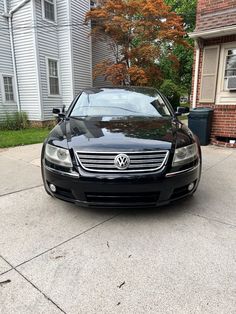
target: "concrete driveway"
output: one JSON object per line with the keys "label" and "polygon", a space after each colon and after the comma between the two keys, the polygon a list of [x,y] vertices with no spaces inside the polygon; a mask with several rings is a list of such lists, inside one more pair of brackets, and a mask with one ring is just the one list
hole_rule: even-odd
{"label": "concrete driveway", "polygon": [[236,150],[211,147],[203,148],[204,167],[202,179],[199,189],[194,197],[177,204],[153,210],[106,210],[84,209],[51,198],[43,191],[39,160],[41,144],[0,151],[0,314],[15,313],[153,313],[236,313]]}

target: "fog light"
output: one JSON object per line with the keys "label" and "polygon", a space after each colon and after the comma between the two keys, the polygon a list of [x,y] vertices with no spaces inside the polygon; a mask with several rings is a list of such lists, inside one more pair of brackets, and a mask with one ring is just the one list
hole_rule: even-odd
{"label": "fog light", "polygon": [[50,184],[49,186],[50,190],[54,193],[56,192],[56,186],[54,184]]}
{"label": "fog light", "polygon": [[195,185],[196,184],[193,183],[189,184],[188,189],[188,191],[192,191],[194,189]]}

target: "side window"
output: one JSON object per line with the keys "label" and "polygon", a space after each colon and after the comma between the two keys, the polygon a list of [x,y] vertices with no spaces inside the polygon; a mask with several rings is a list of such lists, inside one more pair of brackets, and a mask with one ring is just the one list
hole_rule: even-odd
{"label": "side window", "polygon": [[4,98],[5,102],[15,102],[14,86],[13,77],[14,76],[9,75],[4,75],[2,76],[3,80],[3,88]]}
{"label": "side window", "polygon": [[42,1],[43,18],[52,22],[55,22],[56,20],[56,5],[55,1],[57,0],[42,0],[43,2]]}
{"label": "side window", "polygon": [[228,49],[226,52],[225,70],[224,77],[224,90],[226,91],[231,89],[236,90],[236,48],[234,49]]}
{"label": "side window", "polygon": [[48,59],[48,70],[49,94],[52,95],[58,95],[60,94],[59,83],[59,76],[58,65],[58,61],[53,59]]}

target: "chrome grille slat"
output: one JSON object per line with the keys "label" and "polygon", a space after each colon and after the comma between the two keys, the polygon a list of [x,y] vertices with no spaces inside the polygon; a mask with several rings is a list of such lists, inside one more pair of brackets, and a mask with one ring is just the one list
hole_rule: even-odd
{"label": "chrome grille slat", "polygon": [[158,158],[163,158],[167,155],[166,154],[162,154],[158,155],[159,154],[153,155],[149,155],[151,154],[145,155],[141,154],[139,155],[130,155],[130,159],[143,159]]}
{"label": "chrome grille slat", "polygon": [[[109,153],[112,155],[99,154],[95,153],[90,155],[81,153],[79,153],[81,160],[82,158],[87,159],[112,159],[113,161],[114,157],[119,153]],[[132,159],[140,159],[157,158],[163,158],[167,155],[165,154],[152,154],[154,155],[146,154],[141,153],[143,154],[132,153],[132,152],[128,154],[131,160]]]}
{"label": "chrome grille slat", "polygon": [[112,169],[116,170],[116,167],[114,165],[98,164],[84,164],[83,163],[84,167],[89,168],[97,168],[104,169],[102,168],[109,169],[107,168]]}
{"label": "chrome grille slat", "polygon": [[[117,170],[117,168],[113,165],[106,165],[102,164],[104,165],[98,164],[85,164],[83,165],[87,168],[109,169],[112,169]],[[146,164],[145,166],[143,165],[131,165],[130,164],[129,169],[148,168],[152,168],[156,167],[156,164]]]}
{"label": "chrome grille slat", "polygon": [[114,154],[110,156],[104,155],[106,154],[100,155],[96,155],[96,153],[89,155],[81,153],[78,154],[82,156],[79,158],[83,159],[81,158],[90,159],[95,159],[93,158],[100,159],[110,159],[114,160],[114,156],[115,156]]}
{"label": "chrome grille slat", "polygon": [[[156,171],[162,169],[165,165],[167,161],[169,155],[169,151],[159,150],[161,151],[131,152],[76,152],[76,154],[78,161],[82,168],[88,171],[95,172],[112,173],[147,172]],[[114,161],[118,154],[126,154],[130,159],[130,163],[129,167],[125,170],[120,170],[115,166]]]}
{"label": "chrome grille slat", "polygon": [[132,165],[132,163],[129,167],[129,169],[133,169],[144,168],[142,169],[147,168],[154,168],[158,165],[156,163],[154,164],[148,164],[142,165],[144,164],[140,165],[142,164],[138,164]]}
{"label": "chrome grille slat", "polygon": [[[145,161],[145,163],[157,163],[162,164],[162,160],[156,159],[148,159],[146,160]],[[131,159],[131,163],[136,164],[143,163],[144,161],[144,160],[140,159],[136,159],[136,160]]]}
{"label": "chrome grille slat", "polygon": [[[91,164],[95,163],[104,164],[104,160],[87,159],[80,158],[80,161],[84,164],[88,164],[92,163]],[[114,166],[114,158],[110,160],[106,160],[106,164],[113,164]]]}

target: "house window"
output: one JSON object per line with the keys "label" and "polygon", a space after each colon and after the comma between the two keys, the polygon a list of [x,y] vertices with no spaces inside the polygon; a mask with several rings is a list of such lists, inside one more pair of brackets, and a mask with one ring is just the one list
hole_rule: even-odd
{"label": "house window", "polygon": [[55,22],[56,20],[56,15],[55,0],[43,0],[43,12],[44,18],[50,21]]}
{"label": "house window", "polygon": [[227,50],[226,59],[225,71],[224,80],[224,90],[228,91],[228,82],[229,78],[234,77],[236,78],[236,48],[234,49],[229,49]]}
{"label": "house window", "polygon": [[236,105],[236,92],[235,88],[236,84],[236,42],[231,42],[227,43],[221,45],[220,50],[219,61],[215,62],[218,67],[217,84],[216,91],[213,88],[213,92],[216,92],[216,99],[216,104],[223,105]]}
{"label": "house window", "polygon": [[8,102],[14,102],[15,98],[14,100],[14,92],[13,81],[13,77],[11,76],[3,76],[4,91],[5,97],[5,101]]}
{"label": "house window", "polygon": [[48,66],[49,84],[49,94],[52,95],[59,95],[59,83],[58,66],[58,60],[48,59]]}

